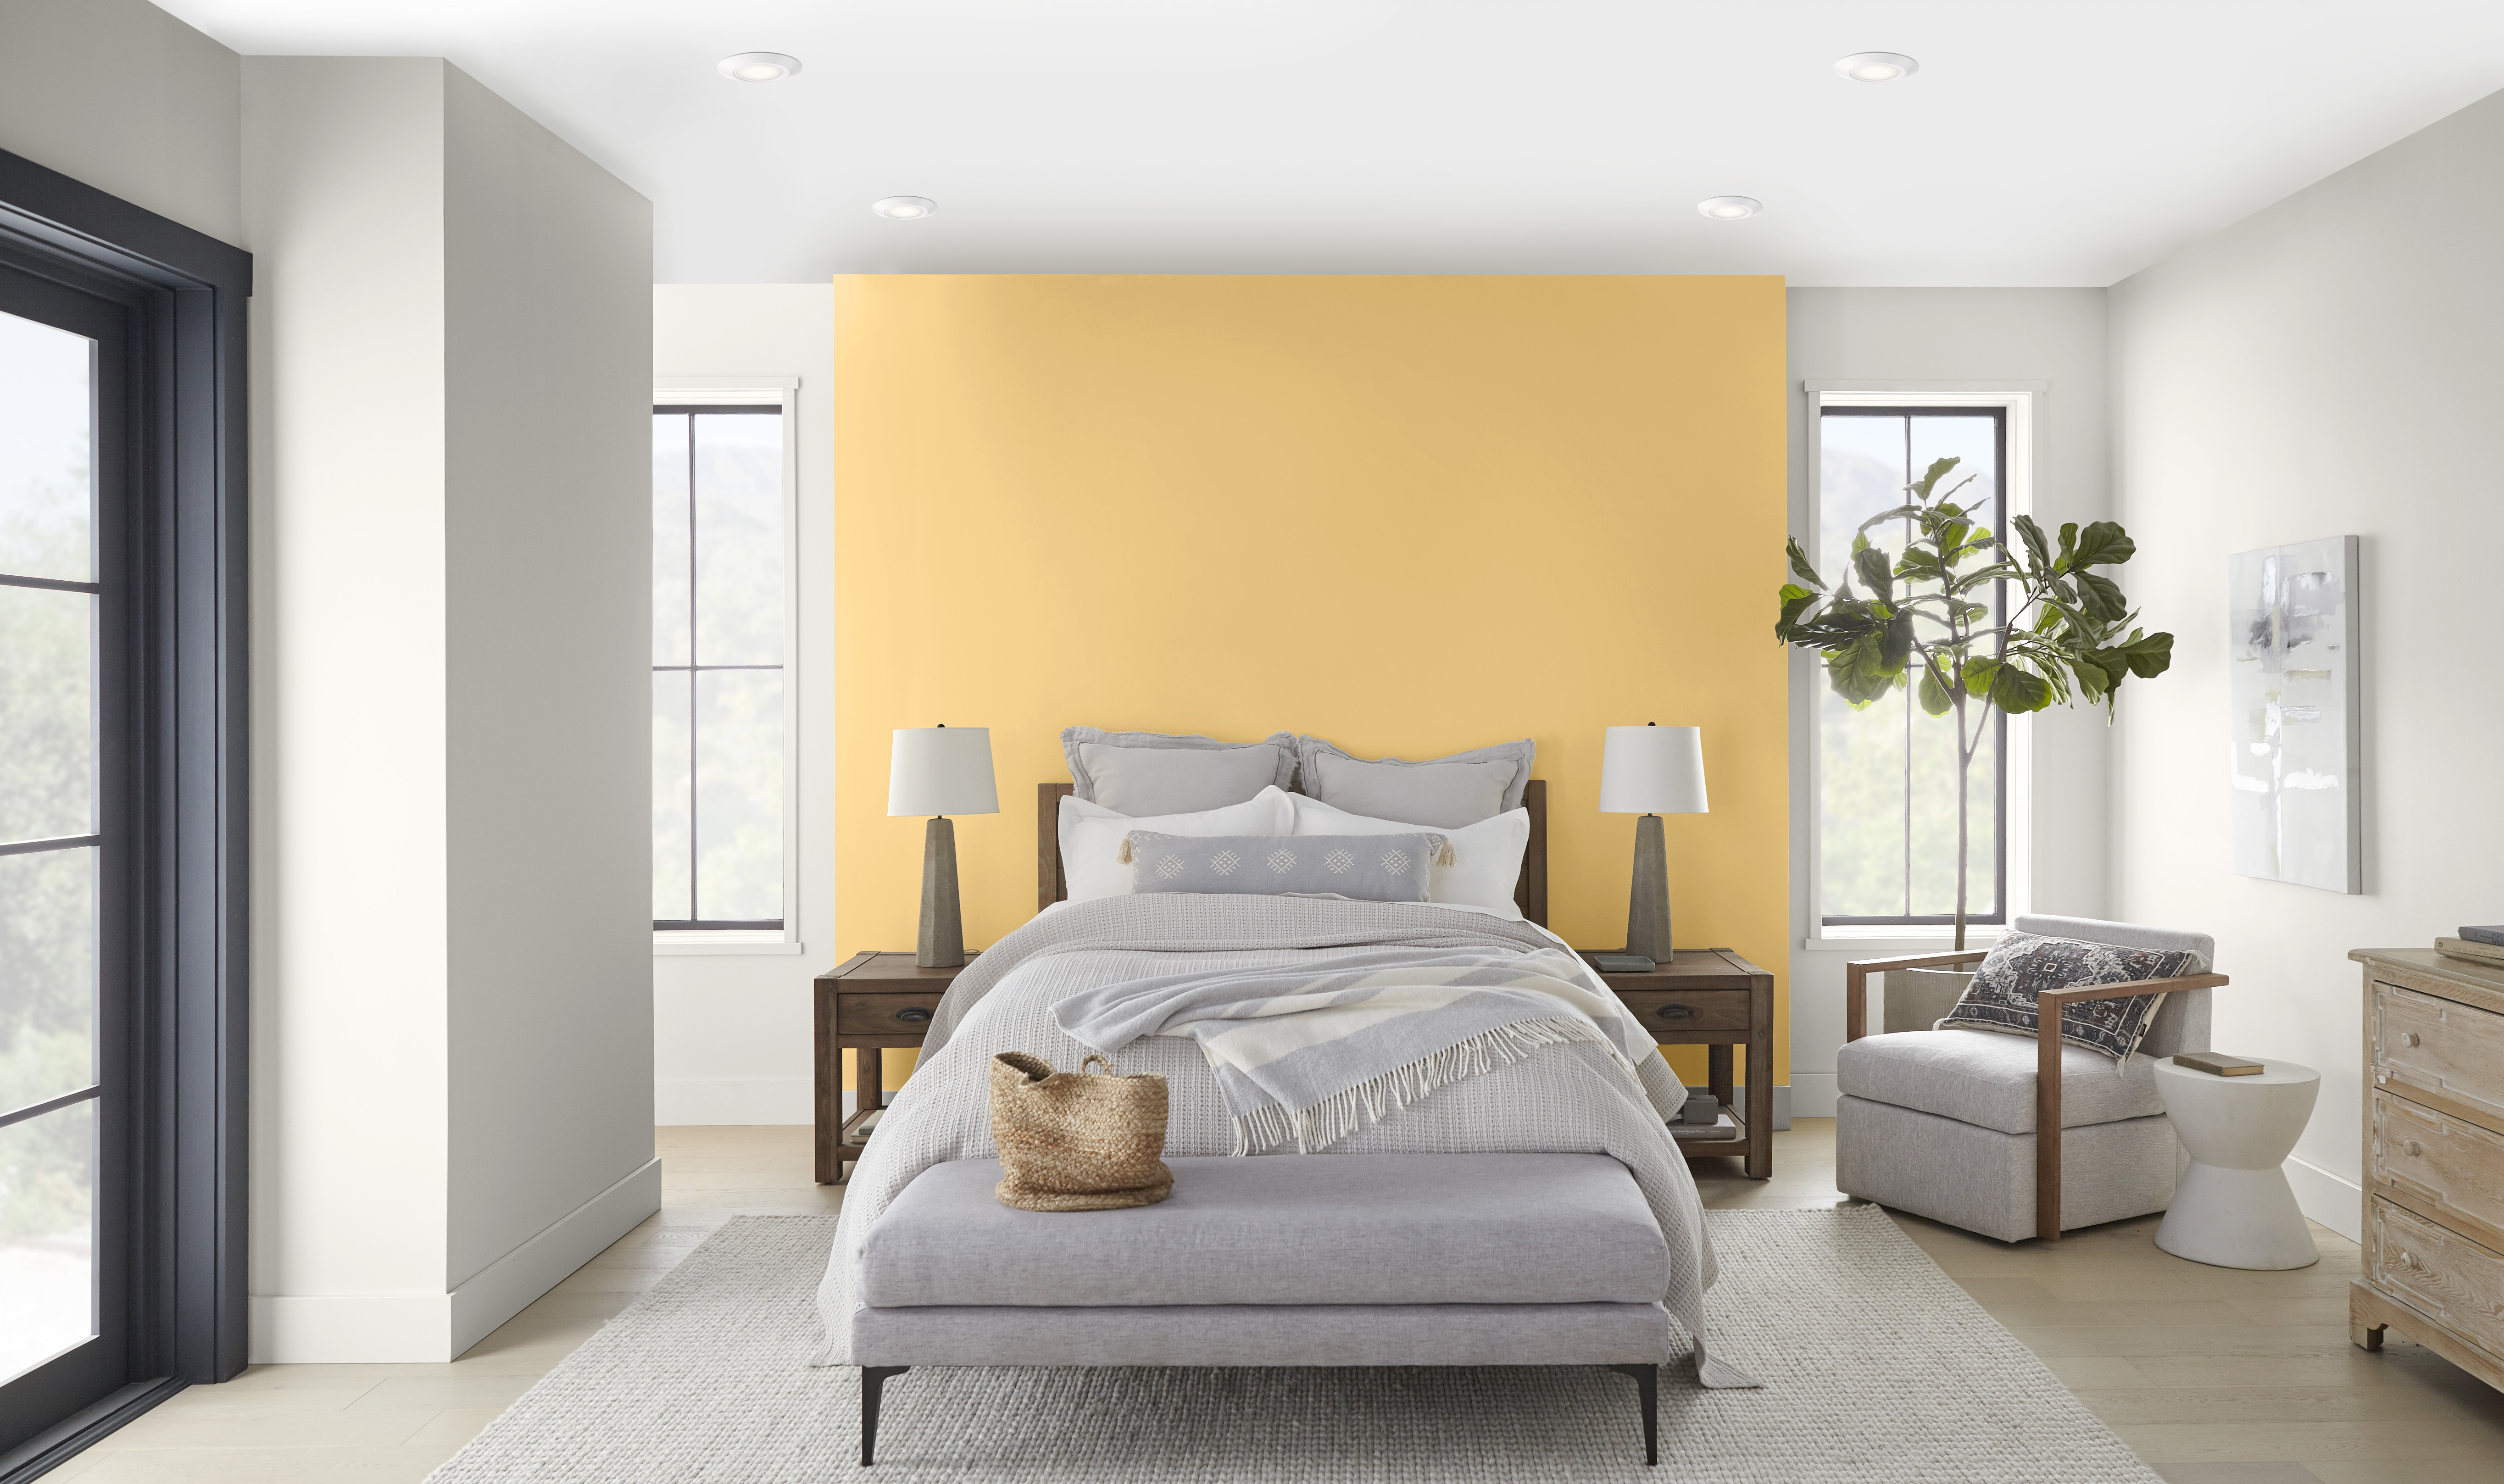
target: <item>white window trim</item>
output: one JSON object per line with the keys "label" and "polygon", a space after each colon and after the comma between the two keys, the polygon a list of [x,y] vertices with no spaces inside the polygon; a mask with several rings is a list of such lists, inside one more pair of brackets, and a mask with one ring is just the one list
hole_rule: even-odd
{"label": "white window trim", "polygon": [[[2007,447],[2003,516],[2032,512],[2036,468],[2034,432],[2037,400],[2049,388],[2042,382],[1803,381],[1810,415],[1805,418],[1807,526],[1801,541],[1821,573],[1827,569],[1822,547],[1822,411],[1830,406],[1931,405],[2005,408]],[[1798,724],[1806,729],[1810,824],[1807,936],[1799,947],[1808,951],[1946,951],[1954,946],[1953,929],[1930,925],[1839,925],[1828,929],[1823,921],[1822,740],[1817,732],[1824,677],[1812,676],[1811,704]],[[2007,918],[2032,911],[2033,795],[2032,717],[2007,717]],[[2007,929],[2000,924],[1967,926],[1967,948],[1989,948]]]}
{"label": "white window trim", "polygon": [[783,805],[783,929],[653,932],[654,956],[796,955],[806,951],[799,935],[800,876],[799,805],[800,711],[798,522],[798,376],[655,377],[653,384],[654,404],[781,404],[782,420],[782,452],[785,719]]}

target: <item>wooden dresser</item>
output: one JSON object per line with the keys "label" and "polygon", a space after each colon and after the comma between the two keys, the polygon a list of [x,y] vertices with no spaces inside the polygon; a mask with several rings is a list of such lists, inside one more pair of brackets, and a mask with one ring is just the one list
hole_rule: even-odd
{"label": "wooden dresser", "polygon": [[2378,1349],[2387,1326],[2494,1386],[2504,1389],[2504,970],[2421,949],[2356,950],[2348,956],[2364,965],[2365,1129],[2364,1275],[2350,1290],[2351,1336],[2363,1348]]}

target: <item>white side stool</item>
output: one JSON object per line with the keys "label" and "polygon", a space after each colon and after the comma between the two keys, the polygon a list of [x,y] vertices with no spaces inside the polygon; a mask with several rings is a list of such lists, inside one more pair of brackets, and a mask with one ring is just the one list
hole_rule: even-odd
{"label": "white side stool", "polygon": [[2158,1089],[2191,1159],[2154,1240],[2161,1250],[2206,1264],[2244,1269],[2282,1270],[2311,1266],[2320,1256],[2280,1165],[2306,1127],[2317,1096],[2319,1076],[2314,1069],[2289,1062],[2266,1061],[2261,1074],[2223,1078],[2160,1059],[2155,1066]]}

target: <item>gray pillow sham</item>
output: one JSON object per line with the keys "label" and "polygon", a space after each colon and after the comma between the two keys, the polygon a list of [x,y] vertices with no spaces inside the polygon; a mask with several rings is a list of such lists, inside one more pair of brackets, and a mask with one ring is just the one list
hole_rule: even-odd
{"label": "gray pillow sham", "polygon": [[1203,736],[1106,731],[1091,727],[1069,727],[1061,734],[1075,797],[1131,815],[1197,812],[1245,802],[1272,783],[1284,790],[1293,779],[1296,764],[1293,733],[1281,732],[1255,743],[1223,742]]}
{"label": "gray pillow sham", "polygon": [[1535,742],[1525,740],[1417,762],[1396,759],[1359,760],[1326,741],[1306,736],[1295,739],[1301,769],[1301,791],[1344,811],[1400,822],[1456,829],[1482,821],[1520,806],[1535,755]]}
{"label": "gray pillow sham", "polygon": [[1121,858],[1132,865],[1136,894],[1168,892],[1333,895],[1370,901],[1425,902],[1432,864],[1452,864],[1450,842],[1441,834],[1189,837],[1134,830],[1126,837]]}

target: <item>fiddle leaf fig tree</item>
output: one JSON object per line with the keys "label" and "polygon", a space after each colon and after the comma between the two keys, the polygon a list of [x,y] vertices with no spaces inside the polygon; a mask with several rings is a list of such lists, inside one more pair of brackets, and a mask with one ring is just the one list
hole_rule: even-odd
{"label": "fiddle leaf fig tree", "polygon": [[[1858,529],[1846,569],[1829,588],[1794,538],[1787,546],[1793,582],[1784,584],[1775,635],[1785,644],[1817,651],[1834,692],[1858,710],[1909,684],[1924,712],[1951,720],[1956,729],[1957,826],[1955,950],[1964,951],[1966,927],[1969,774],[1993,708],[2018,715],[2082,700],[2111,709],[2119,688],[2128,677],[2153,678],[2169,669],[2174,637],[2144,631],[2110,571],[2131,560],[2136,545],[2120,525],[2105,521],[2061,526],[2057,546],[2031,518],[2018,514],[2008,521],[2019,545],[1983,527],[1955,500],[1974,475],[1943,487],[1961,461],[1943,457],[1904,490],[1906,502],[1874,515]],[[1909,522],[1904,547],[1893,554],[1869,538],[1873,529]],[[2005,583],[2006,617],[1996,623],[1992,585]]]}

